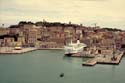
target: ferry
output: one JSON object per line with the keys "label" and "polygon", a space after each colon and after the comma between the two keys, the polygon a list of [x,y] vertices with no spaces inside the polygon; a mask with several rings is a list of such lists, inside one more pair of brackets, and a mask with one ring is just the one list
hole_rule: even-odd
{"label": "ferry", "polygon": [[84,47],[88,46],[87,45],[83,43],[80,43],[79,39],[78,41],[77,39],[77,43],[72,43],[72,41],[71,39],[71,43],[67,44],[69,45],[64,46],[65,54],[67,56],[81,56],[79,54],[83,52]]}

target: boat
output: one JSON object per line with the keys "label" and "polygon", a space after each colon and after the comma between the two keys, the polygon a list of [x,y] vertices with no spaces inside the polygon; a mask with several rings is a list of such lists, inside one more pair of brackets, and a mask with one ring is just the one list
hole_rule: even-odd
{"label": "boat", "polygon": [[67,56],[80,56],[80,53],[82,53],[84,48],[87,46],[86,44],[82,43],[81,44],[78,38],[77,43],[73,43],[71,39],[71,42],[70,43],[64,46],[65,54]]}
{"label": "boat", "polygon": [[61,72],[60,77],[64,77],[64,73],[62,73]]}
{"label": "boat", "polygon": [[23,48],[21,47],[14,47],[14,50],[21,50]]}

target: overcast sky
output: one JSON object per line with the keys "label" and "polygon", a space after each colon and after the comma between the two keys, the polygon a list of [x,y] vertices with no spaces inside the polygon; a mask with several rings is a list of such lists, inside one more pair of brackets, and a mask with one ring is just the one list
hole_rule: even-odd
{"label": "overcast sky", "polygon": [[110,27],[124,29],[125,31],[125,0],[0,0],[0,24],[4,24],[7,26],[12,24],[16,24],[20,21],[34,21],[32,22],[41,21],[44,19],[47,21],[51,22],[55,22],[56,21],[68,23],[70,21],[73,23],[79,24],[82,23],[83,25],[90,26],[95,26],[92,24],[97,23],[98,26],[105,27]]}

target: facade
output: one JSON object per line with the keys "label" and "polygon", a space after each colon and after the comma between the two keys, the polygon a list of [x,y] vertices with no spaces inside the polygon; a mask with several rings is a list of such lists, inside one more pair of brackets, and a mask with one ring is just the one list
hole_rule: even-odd
{"label": "facade", "polygon": [[40,46],[39,44],[40,48],[46,49],[47,48],[57,48],[57,43],[55,42],[40,42]]}
{"label": "facade", "polygon": [[4,35],[9,34],[9,28],[4,28],[0,27],[0,35]]}
{"label": "facade", "polygon": [[9,28],[9,34],[19,34],[20,32],[20,28]]}
{"label": "facade", "polygon": [[4,39],[0,39],[0,46],[1,48],[4,44]]}
{"label": "facade", "polygon": [[25,45],[28,46],[35,47],[35,46],[37,42],[38,37],[40,33],[38,33],[38,29],[39,30],[35,25],[29,24],[27,24],[23,26],[22,29],[25,40]]}
{"label": "facade", "polygon": [[15,42],[13,37],[5,37],[4,40],[4,46],[13,47],[15,46]]}

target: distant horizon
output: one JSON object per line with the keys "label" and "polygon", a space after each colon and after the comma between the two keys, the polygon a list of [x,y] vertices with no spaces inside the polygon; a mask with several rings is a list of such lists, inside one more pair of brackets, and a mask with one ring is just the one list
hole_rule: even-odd
{"label": "distant horizon", "polygon": [[70,20],[73,24],[82,24],[85,26],[94,26],[95,23],[97,23],[97,26],[104,27],[122,29],[120,30],[125,30],[125,4],[124,6],[125,0],[62,0],[64,1],[56,0],[51,0],[53,1],[47,0],[8,0],[0,0],[0,25],[1,27],[3,23],[4,24],[6,28],[7,27],[11,25],[18,24],[18,22],[23,21],[30,21],[35,22],[40,21],[43,19],[44,19],[49,22],[54,22],[69,23]]}

